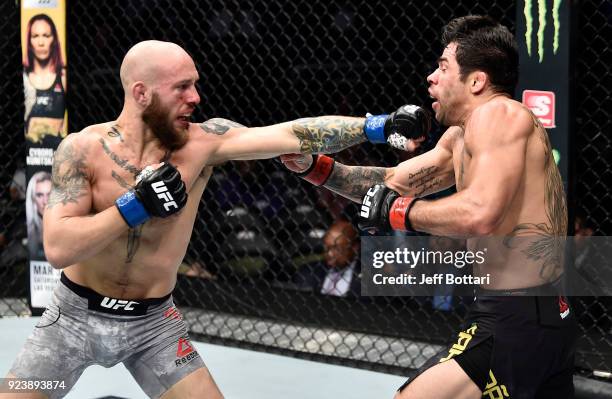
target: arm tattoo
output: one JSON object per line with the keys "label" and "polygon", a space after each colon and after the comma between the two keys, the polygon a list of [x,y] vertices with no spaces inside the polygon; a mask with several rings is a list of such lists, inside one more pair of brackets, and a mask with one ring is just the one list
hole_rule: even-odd
{"label": "arm tattoo", "polygon": [[331,117],[326,117],[307,118],[296,120],[292,126],[293,132],[300,141],[300,148],[302,153],[329,153],[336,152],[359,143],[366,142],[366,137],[363,131],[364,125],[364,119],[341,117]]}
{"label": "arm tattoo", "polygon": [[60,203],[63,205],[70,203],[77,203],[79,198],[86,195],[85,191],[87,187],[86,149],[84,148],[75,148],[70,138],[63,141],[55,152],[52,170],[52,190],[46,207],[51,208]]}
{"label": "arm tattoo", "polygon": [[547,208],[546,213],[552,227],[552,233],[557,236],[561,236],[565,237],[567,234],[567,210],[566,199],[562,179],[559,170],[556,165],[552,151],[551,145],[545,130],[541,129],[542,138],[545,144],[546,159],[545,166],[546,180],[545,195],[546,193],[545,201]]}
{"label": "arm tattoo", "polygon": [[465,153],[465,147],[464,145],[461,156],[460,169],[457,185],[457,191],[461,191],[463,189],[464,185],[464,175],[465,169],[464,171]]}
{"label": "arm tattoo", "polygon": [[126,263],[131,263],[139,247],[140,243],[140,239],[144,225],[140,225],[129,229],[127,247],[127,254]]}
{"label": "arm tattoo", "polygon": [[123,169],[134,175],[134,177],[138,176],[142,170],[132,165],[126,160],[121,158],[109,148],[105,140],[100,138],[99,142],[100,142],[102,146],[105,153],[119,166]]}
{"label": "arm tattoo", "polygon": [[225,134],[229,129],[234,128],[240,128],[245,126],[235,122],[226,119],[220,118],[212,118],[200,124],[200,128],[205,132],[214,134],[221,135]]}
{"label": "arm tattoo", "polygon": [[527,248],[522,251],[530,260],[541,262],[540,276],[548,282],[559,275],[562,265],[565,239],[567,234],[567,209],[562,179],[553,157],[551,145],[546,132],[534,116],[534,127],[539,130],[540,138],[543,144],[546,158],[544,167],[546,176],[545,189],[545,211],[548,223],[525,223],[517,225],[509,235],[504,239],[504,243],[509,249],[513,246],[512,238],[520,236],[531,236]]}
{"label": "arm tattoo", "polygon": [[119,138],[120,142],[124,142],[124,140],[119,130],[117,129],[118,125],[113,125],[115,126],[111,126],[111,130],[107,132],[108,137]]}
{"label": "arm tattoo", "polygon": [[442,179],[435,176],[434,174],[439,168],[435,166],[423,167],[415,173],[409,173],[408,186],[411,192],[410,195],[418,197],[431,192],[431,190],[436,190],[442,185]]}
{"label": "arm tattoo", "polygon": [[111,174],[114,180],[123,188],[129,190],[133,189],[133,186],[132,186],[128,183],[118,174],[113,170]]}
{"label": "arm tattoo", "polygon": [[363,197],[371,186],[377,184],[384,184],[386,173],[386,169],[381,167],[346,166],[336,161],[333,171],[325,185],[325,187],[357,203],[361,203]]}

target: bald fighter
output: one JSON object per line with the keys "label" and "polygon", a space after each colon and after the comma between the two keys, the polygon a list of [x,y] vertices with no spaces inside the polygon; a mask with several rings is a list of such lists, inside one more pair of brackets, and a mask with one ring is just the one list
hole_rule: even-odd
{"label": "bald fighter", "polygon": [[[444,49],[435,71],[427,77],[436,120],[448,128],[434,149],[391,168],[379,168],[342,165],[325,156],[293,155],[282,157],[287,168],[302,173],[309,164],[332,163],[331,173],[318,180],[331,190],[362,204],[360,227],[369,230],[421,231],[435,235],[473,237],[467,242],[470,249],[488,248],[485,264],[473,266],[475,276],[491,275],[490,284],[478,290],[463,330],[455,343],[414,373],[398,392],[395,399],[573,398],[573,363],[576,333],[574,317],[565,299],[556,295],[556,284],[562,272],[562,242],[567,232],[567,212],[562,180],[555,162],[547,133],[533,113],[512,97],[518,78],[518,54],[516,42],[508,29],[487,17],[469,16],[453,19],[443,30],[442,42]],[[424,200],[423,196],[446,189],[456,185],[457,193],[438,200]]]}
{"label": "bald fighter", "polygon": [[[196,125],[188,120],[200,100],[195,86],[198,76],[193,59],[177,44],[147,40],[132,47],[122,62],[120,74],[125,95],[123,108],[117,120],[90,126],[63,139],[54,157],[51,195],[44,216],[44,245],[49,263],[64,272],[50,304],[10,370],[9,377],[62,381],[64,388],[45,393],[53,398],[62,397],[74,384],[87,366],[97,364],[109,367],[122,362],[149,397],[218,399],[222,396],[200,356],[190,343],[186,327],[174,305],[170,294],[176,284],[176,274],[189,242],[199,202],[211,173],[211,165],[226,161],[275,157],[281,153],[304,152],[334,152],[371,138],[382,142],[391,137],[397,145],[405,145],[409,137],[423,135],[422,109],[415,107],[386,116],[372,117],[368,126],[364,118],[332,117],[307,118],[278,125],[250,129],[228,120],[217,118]],[[38,392],[30,397],[45,396]]]}

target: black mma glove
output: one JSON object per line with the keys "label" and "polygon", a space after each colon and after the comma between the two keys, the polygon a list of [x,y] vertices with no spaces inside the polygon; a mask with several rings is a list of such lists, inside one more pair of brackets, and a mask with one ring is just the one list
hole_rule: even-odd
{"label": "black mma glove", "polygon": [[115,203],[120,213],[126,222],[130,227],[134,227],[145,222],[153,216],[164,218],[176,213],[184,207],[187,201],[188,196],[185,185],[181,178],[180,172],[170,163],[165,163],[157,169],[151,171],[146,169],[141,174],[134,189],[129,191],[117,199]]}
{"label": "black mma glove", "polygon": [[412,197],[401,197],[400,194],[381,184],[378,184],[371,187],[363,198],[360,213],[358,225],[360,229],[365,230],[387,231],[391,230],[406,231],[414,231],[411,226],[408,216],[411,207],[417,199]]}
{"label": "black mma glove", "polygon": [[376,143],[387,143],[396,148],[404,150],[406,141],[410,139],[416,139],[425,136],[429,131],[431,127],[431,116],[425,109],[415,105],[404,105],[389,115],[385,114],[370,116],[366,118],[364,129],[365,134],[369,141]]}

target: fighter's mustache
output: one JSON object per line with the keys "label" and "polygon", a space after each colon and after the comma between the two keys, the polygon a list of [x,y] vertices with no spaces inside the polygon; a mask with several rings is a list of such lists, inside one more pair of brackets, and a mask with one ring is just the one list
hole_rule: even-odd
{"label": "fighter's mustache", "polygon": [[[154,93],[150,104],[144,111],[142,115],[142,120],[151,130],[154,135],[166,149],[172,151],[180,149],[186,144],[188,137],[186,131],[175,128],[174,123],[175,119],[171,119],[169,110],[162,104],[158,94]],[[185,112],[180,115],[185,116],[191,115],[191,112]]]}

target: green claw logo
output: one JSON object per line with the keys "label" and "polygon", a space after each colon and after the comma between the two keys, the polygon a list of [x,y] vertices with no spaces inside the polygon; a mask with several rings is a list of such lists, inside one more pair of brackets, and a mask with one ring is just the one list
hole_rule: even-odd
{"label": "green claw logo", "polygon": [[[537,50],[539,61],[539,63],[542,63],[544,58],[544,34],[546,27],[548,10],[547,8],[547,0],[537,0],[538,25],[537,26]],[[531,58],[532,52],[532,38],[534,17],[532,16],[533,0],[525,0],[524,13],[526,24],[525,41],[528,53]],[[552,14],[554,27],[553,50],[553,54],[557,53],[559,45],[559,37],[560,25],[559,10],[561,6],[562,0],[553,0]]]}

